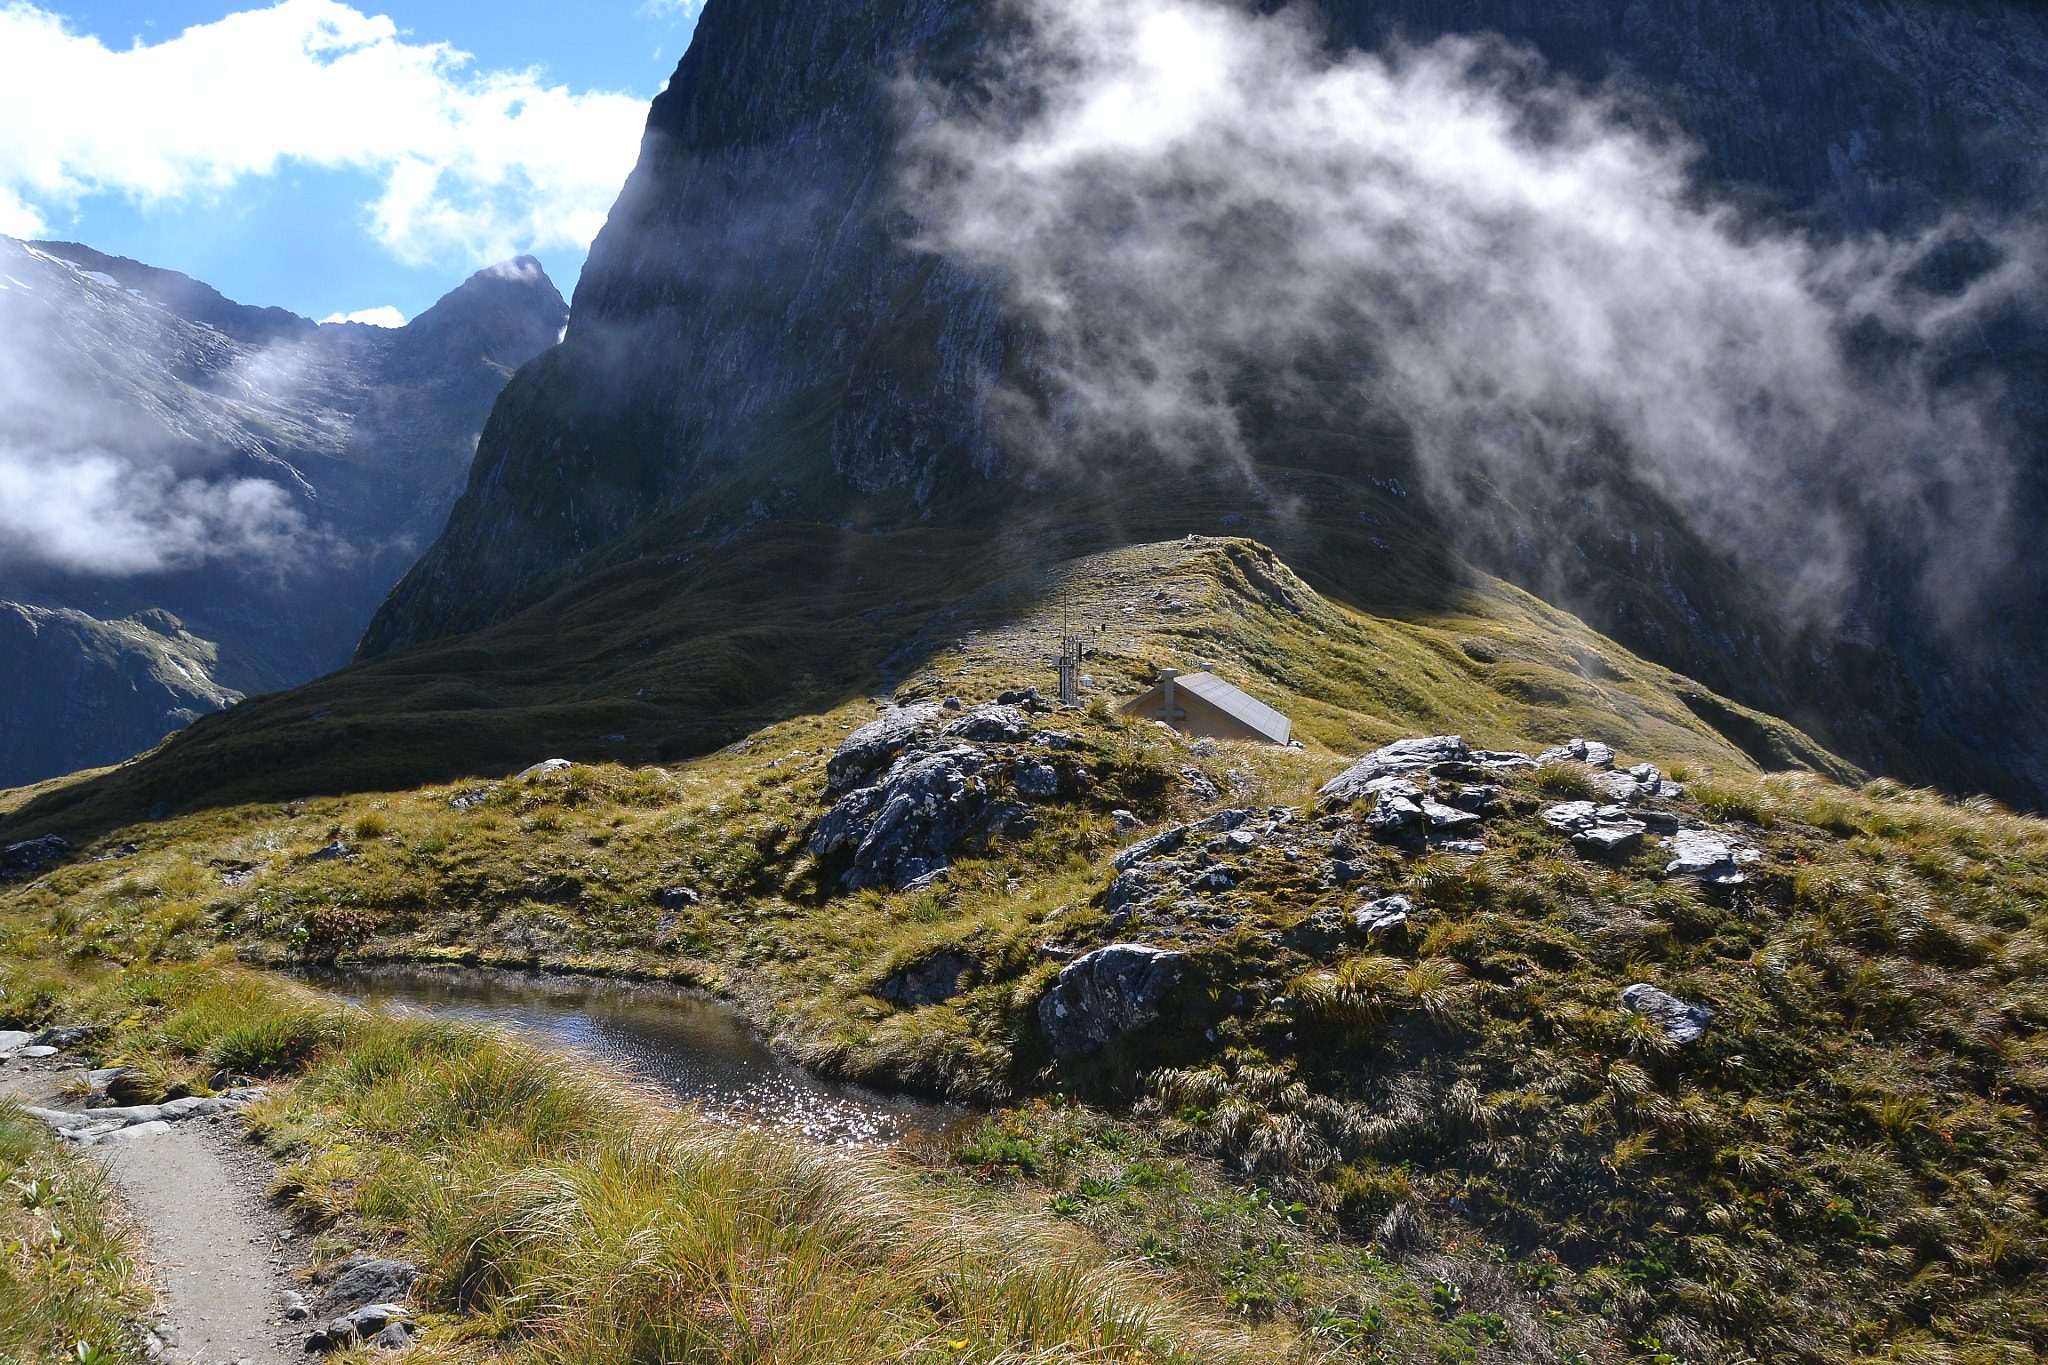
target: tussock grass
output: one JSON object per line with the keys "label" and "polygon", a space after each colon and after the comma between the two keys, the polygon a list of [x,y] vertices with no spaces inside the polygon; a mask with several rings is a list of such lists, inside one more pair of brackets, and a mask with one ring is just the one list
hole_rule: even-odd
{"label": "tussock grass", "polygon": [[[215,961],[92,983],[78,998],[105,1012],[125,1008],[108,1049],[180,1053],[212,1066],[247,1050],[249,1038],[294,1040],[276,1070],[288,1083],[251,1115],[255,1129],[285,1158],[281,1185],[293,1204],[351,1240],[403,1247],[427,1268],[426,1303],[440,1312],[429,1347],[460,1352],[465,1341],[508,1359],[551,1362],[728,1361],[1248,1361],[1271,1356],[1229,1322],[1191,1311],[1156,1277],[1114,1261],[1090,1240],[1017,1205],[976,1204],[872,1154],[829,1151],[778,1135],[715,1124],[576,1063],[470,1024],[390,1016],[311,996],[292,984]],[[76,1214],[100,1217],[98,1186],[86,1182],[68,1195]],[[0,1160],[15,1160],[19,1134],[0,1110]],[[35,1292],[52,1302],[68,1281],[39,1266]]]}
{"label": "tussock grass", "polygon": [[25,1114],[12,1098],[0,1097],[0,1358],[34,1362],[82,1359],[97,1352],[97,1359],[128,1365],[143,1358],[132,1318],[150,1302],[151,1292],[138,1267],[138,1250],[129,1227],[119,1215],[103,1172],[88,1158],[58,1151],[45,1124]]}

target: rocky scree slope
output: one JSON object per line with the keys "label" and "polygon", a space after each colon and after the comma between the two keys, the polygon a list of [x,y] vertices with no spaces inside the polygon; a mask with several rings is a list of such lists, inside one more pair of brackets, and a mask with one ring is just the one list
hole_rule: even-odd
{"label": "rocky scree slope", "polygon": [[315,323],[282,311],[239,306],[190,278],[69,243],[0,242],[0,353],[8,377],[0,440],[17,459],[61,467],[81,459],[112,461],[145,488],[263,482],[276,491],[282,520],[267,521],[250,542],[141,555],[125,544],[57,559],[34,544],[11,547],[0,561],[0,586],[11,643],[0,666],[0,784],[17,784],[122,759],[242,695],[288,687],[339,665],[379,599],[446,518],[495,395],[517,366],[558,339],[567,308],[536,262],[527,257],[480,272],[402,329]]}
{"label": "rocky scree slope", "polygon": [[[712,2],[673,81],[652,106],[641,157],[580,279],[567,340],[508,387],[447,530],[379,611],[360,648],[362,657],[499,623],[586,572],[694,528],[729,529],[791,514],[786,495],[823,521],[888,526],[927,516],[964,528],[1051,521],[1008,465],[989,398],[1006,384],[1029,384],[1035,341],[1009,314],[996,280],[911,247],[916,215],[897,200],[899,104],[890,91],[907,76],[980,99],[984,54],[998,48],[1014,13],[984,0]],[[1819,235],[1915,229],[1956,208],[2015,213],[2031,202],[2048,34],[2034,8],[2010,3],[1843,0],[1807,7],[1597,0],[1542,6],[1327,0],[1320,7],[1338,44],[1488,33],[1530,45],[1559,72],[1632,89],[1704,148],[1703,183]],[[1427,506],[1398,429],[1346,402],[1338,378],[1294,375],[1291,388],[1252,385],[1241,406],[1255,471],[1301,465],[1304,446],[1413,493],[1417,521],[1442,527],[1465,557],[1575,611],[1624,644],[1751,706],[1786,716],[1864,764],[2034,799],[2046,789],[2031,704],[2048,666],[2037,654],[2040,592],[2020,583],[1961,654],[1892,566],[1876,574],[1838,633],[1793,629],[1764,585],[1706,546],[1656,493],[1601,467],[1580,471],[1591,489],[1482,491],[1472,507]],[[2039,339],[2017,318],[1984,334],[1989,351],[1951,367],[2007,388],[2018,428],[2045,407],[2028,379]],[[1400,610],[1399,594],[1358,568],[1346,577],[1304,564],[1317,586],[1358,604]],[[1331,516],[1316,532],[1351,565],[1369,565],[1384,534]],[[1216,526],[1193,521],[1128,531],[1109,513],[1084,549]],[[1259,520],[1270,510],[1250,490],[1227,514]]]}

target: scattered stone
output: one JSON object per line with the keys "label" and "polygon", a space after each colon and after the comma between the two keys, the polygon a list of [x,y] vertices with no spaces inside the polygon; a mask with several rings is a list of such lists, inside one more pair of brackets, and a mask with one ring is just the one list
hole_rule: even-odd
{"label": "scattered stone", "polygon": [[1032,686],[1023,689],[1006,691],[998,695],[996,704],[1018,707],[1028,712],[1037,713],[1054,709],[1041,695],[1036,687]]}
{"label": "scattered stone", "polygon": [[1111,812],[1111,818],[1119,833],[1131,833],[1143,827],[1143,821],[1128,810],[1118,809]]}
{"label": "scattered stone", "polygon": [[1336,885],[1341,886],[1362,880],[1371,875],[1372,869],[1366,864],[1345,859],[1335,859],[1330,863],[1329,877]]}
{"label": "scattered stone", "polygon": [[1621,992],[1621,1003],[1630,1010],[1643,1015],[1661,1026],[1671,1041],[1681,1045],[1691,1043],[1704,1035],[1714,1016],[1713,1010],[1707,1006],[1677,998],[1647,983],[1635,983]]}
{"label": "scattered stone", "polygon": [[536,764],[516,774],[512,780],[517,781],[526,781],[564,771],[573,765],[566,759],[552,758]]}
{"label": "scattered stone", "polygon": [[1537,763],[1574,762],[1600,770],[1612,769],[1616,752],[1611,747],[1601,742],[1575,738],[1564,745],[1544,751],[1537,756]]}
{"label": "scattered stone", "polygon": [[1237,855],[1251,851],[1257,845],[1257,835],[1251,830],[1239,828],[1218,835],[1207,841],[1204,847],[1209,854],[1222,856]]}
{"label": "scattered stone", "polygon": [[942,709],[951,712],[959,712],[967,709],[958,697],[950,696],[940,703]]}
{"label": "scattered stone", "polygon": [[1542,812],[1542,818],[1554,828],[1569,835],[1575,848],[1589,856],[1604,857],[1623,856],[1639,849],[1646,826],[1641,822],[1630,818],[1626,808],[1612,805],[1598,806],[1588,800],[1556,804]]}
{"label": "scattered stone", "polygon": [[1448,833],[1456,833],[1482,822],[1480,815],[1450,806],[1425,798],[1419,805],[1432,830]]}
{"label": "scattered stone", "polygon": [[129,1142],[170,1132],[171,1124],[161,1119],[122,1127],[117,1130],[96,1135],[92,1140],[96,1144],[102,1145]]}
{"label": "scattered stone", "polygon": [[231,1089],[225,1095],[210,1097],[189,1097],[159,1105],[107,1106],[78,1112],[29,1107],[23,1111],[51,1125],[61,1138],[84,1145],[113,1140],[118,1133],[121,1140],[167,1130],[170,1123],[225,1113],[269,1094],[261,1086]]}
{"label": "scattered stone", "polygon": [[841,745],[827,764],[827,790],[838,791],[847,789],[894,757],[931,726],[944,711],[940,706],[921,704],[895,709],[853,732]]}
{"label": "scattered stone", "polygon": [[40,1032],[31,1040],[33,1044],[61,1049],[74,1047],[106,1032],[105,1026],[95,1025],[73,1025],[48,1028]]}
{"label": "scattered stone", "polygon": [[1762,855],[1755,850],[1733,845],[1723,837],[1705,831],[1681,830],[1670,840],[1675,856],[1665,869],[1666,876],[1689,875],[1714,885],[1738,885],[1748,880],[1740,865],[1758,861]]}
{"label": "scattered stone", "polygon": [[1175,826],[1131,845],[1113,858],[1113,866],[1121,873],[1141,862],[1149,861],[1176,851],[1186,843],[1189,831],[1188,826]]}
{"label": "scattered stone", "polygon": [[680,886],[664,888],[659,895],[659,905],[664,911],[677,912],[695,907],[700,903],[700,897],[694,889]]}
{"label": "scattered stone", "polygon": [[45,1045],[31,1045],[17,1049],[16,1056],[26,1059],[41,1059],[58,1055],[61,1050],[56,1047]]}
{"label": "scattered stone", "polygon": [[374,1345],[403,1347],[410,1340],[405,1321],[410,1314],[403,1306],[393,1303],[367,1304],[332,1319],[324,1327],[307,1338],[303,1346],[307,1352],[324,1352],[342,1349],[367,1342]]}
{"label": "scattered stone", "polygon": [[1385,932],[1405,924],[1415,911],[1414,905],[1406,896],[1392,895],[1369,902],[1353,913],[1353,923],[1359,931],[1369,936]]}
{"label": "scattered stone", "polygon": [[1120,943],[1097,949],[1066,965],[1038,1005],[1039,1021],[1057,1057],[1091,1054],[1110,1041],[1157,1018],[1161,1004],[1181,979],[1185,955],[1138,944]]}
{"label": "scattered stone", "polygon": [[311,1310],[304,1296],[295,1291],[284,1291],[279,1295],[283,1318],[287,1321],[303,1321],[311,1316]]}
{"label": "scattered stone", "polygon": [[1451,799],[1450,804],[1461,810],[1477,815],[1488,815],[1497,810],[1501,789],[1491,785],[1466,785]]}
{"label": "scattered stone", "polygon": [[487,803],[495,794],[498,787],[491,785],[466,790],[451,796],[448,803],[451,808],[459,811],[472,809]]}
{"label": "scattered stone", "polygon": [[1590,829],[1579,832],[1571,836],[1572,845],[1582,853],[1604,858],[1628,856],[1640,850],[1646,826],[1637,821],[1604,821]]}
{"label": "scattered stone", "polygon": [[991,837],[1022,837],[1035,827],[1038,817],[1032,809],[1018,802],[1004,802],[992,809],[988,818],[988,831]]}
{"label": "scattered stone", "polygon": [[1032,743],[1056,752],[1064,752],[1078,747],[1080,741],[1075,736],[1055,731],[1042,731],[1034,737]]}
{"label": "scattered stone", "polygon": [[381,1349],[401,1349],[409,1344],[413,1330],[410,1324],[403,1322],[391,1322],[371,1342],[372,1346]]}
{"label": "scattered stone", "polygon": [[1025,739],[1030,729],[1030,720],[1012,705],[995,704],[973,707],[964,716],[945,725],[939,732],[942,737],[984,743],[1018,743]]}
{"label": "scattered stone", "polygon": [[315,1276],[316,1283],[325,1285],[325,1291],[314,1305],[316,1314],[323,1316],[338,1315],[365,1305],[390,1305],[403,1298],[420,1276],[418,1268],[410,1262],[357,1255],[347,1258]]}
{"label": "scattered stone", "polygon": [[344,841],[337,839],[333,843],[305,856],[305,861],[310,862],[336,861],[347,858],[352,852],[351,847]]}
{"label": "scattered stone", "polygon": [[60,860],[71,848],[69,842],[54,834],[49,834],[35,839],[19,842],[0,849],[0,867],[11,869],[37,869]]}
{"label": "scattered stone", "polygon": [[1222,789],[1205,771],[1191,765],[1184,765],[1178,769],[1178,775],[1191,796],[1199,803],[1205,805],[1222,799]]}
{"label": "scattered stone", "polygon": [[1019,794],[1039,799],[1047,799],[1058,797],[1060,785],[1058,770],[1050,763],[1019,759],[1013,770],[1013,782]]}
{"label": "scattered stone", "polygon": [[1422,829],[1425,817],[1421,807],[1414,798],[1420,795],[1410,784],[1402,783],[1413,796],[1385,789],[1376,794],[1374,808],[1364,819],[1363,824],[1377,840],[1394,841],[1402,839]]}
{"label": "scattered stone", "polygon": [[1488,850],[1484,841],[1472,840],[1442,840],[1434,846],[1439,849],[1451,852],[1474,855],[1483,854]]}
{"label": "scattered stone", "polygon": [[1425,774],[1453,778],[1532,768],[1536,762],[1524,753],[1472,750],[1459,735],[1403,739],[1366,755],[1320,789],[1319,796],[1334,802],[1358,801],[1370,794],[1370,783],[1387,776]]}
{"label": "scattered stone", "polygon": [[877,996],[901,1008],[915,1008],[952,999],[964,992],[967,977],[978,965],[972,957],[958,950],[945,950],[915,964],[901,968],[889,976],[877,990]]}
{"label": "scattered stone", "polygon": [[20,1048],[31,1044],[34,1036],[30,1033],[16,1030],[0,1030],[0,1054],[12,1053]]}

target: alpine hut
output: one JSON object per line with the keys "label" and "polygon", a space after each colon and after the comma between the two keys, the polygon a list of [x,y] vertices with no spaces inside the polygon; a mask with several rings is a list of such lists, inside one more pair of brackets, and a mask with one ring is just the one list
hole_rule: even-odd
{"label": "alpine hut", "polygon": [[1284,746],[1290,738],[1290,719],[1208,672],[1180,673],[1172,669],[1163,669],[1158,684],[1121,708],[1124,714],[1140,719],[1159,720],[1189,735],[1234,740],[1256,740]]}

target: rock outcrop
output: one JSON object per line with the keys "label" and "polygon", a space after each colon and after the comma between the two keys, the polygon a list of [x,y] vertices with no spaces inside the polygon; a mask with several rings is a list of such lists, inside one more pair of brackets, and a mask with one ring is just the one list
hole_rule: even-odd
{"label": "rock outcrop", "polygon": [[1140,944],[1115,943],[1086,954],[1065,966],[1039,1004],[1037,1017],[1056,1057],[1089,1055],[1114,1040],[1159,1018],[1161,1005],[1181,980],[1185,955]]}

